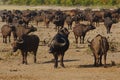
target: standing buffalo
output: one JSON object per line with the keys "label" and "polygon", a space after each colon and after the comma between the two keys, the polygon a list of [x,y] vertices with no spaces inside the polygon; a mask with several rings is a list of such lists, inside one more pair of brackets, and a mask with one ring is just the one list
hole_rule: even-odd
{"label": "standing buffalo", "polygon": [[11,36],[11,32],[13,31],[14,27],[6,24],[2,26],[1,31],[3,38],[3,43],[7,43],[7,37],[9,37],[9,42],[11,42],[10,38]]}
{"label": "standing buffalo", "polygon": [[102,65],[102,55],[104,55],[104,67],[106,67],[106,60],[107,52],[109,48],[109,44],[106,37],[104,37],[99,34],[91,41],[92,42],[88,41],[89,43],[89,45],[93,53],[94,57],[94,66]]}
{"label": "standing buffalo", "polygon": [[104,24],[106,28],[108,34],[109,34],[112,26],[112,24],[119,22],[118,21],[116,18],[106,17],[104,19]]}
{"label": "standing buffalo", "polygon": [[18,48],[19,50],[20,48],[22,55],[23,61],[22,62],[23,64],[27,64],[27,56],[28,52],[33,52],[34,56],[34,63],[36,63],[36,58],[37,50],[39,45],[39,41],[40,41],[38,36],[36,35],[24,35],[23,37],[22,35],[22,40],[17,40],[12,43],[13,51],[14,52],[16,52]]}
{"label": "standing buffalo", "polygon": [[18,37],[19,39],[24,35],[29,34],[31,32],[37,31],[37,28],[32,26],[33,25],[29,26],[18,25],[17,27],[16,25],[14,32],[13,30],[13,34],[15,41]]}
{"label": "standing buffalo", "polygon": [[80,43],[84,43],[84,38],[86,34],[89,30],[92,30],[96,28],[92,25],[91,24],[89,25],[81,24],[79,23],[74,26],[76,27],[73,27],[74,37],[75,35],[76,45],[78,42],[78,37],[80,37]]}
{"label": "standing buffalo", "polygon": [[72,17],[69,15],[67,17],[66,15],[66,20],[65,20],[68,26],[68,29],[72,29],[72,25],[73,21]]}
{"label": "standing buffalo", "polygon": [[64,27],[64,24],[66,16],[62,11],[59,10],[55,12],[55,15],[53,19],[53,23],[55,24],[56,28],[58,31]]}
{"label": "standing buffalo", "polygon": [[62,28],[54,37],[51,42],[50,47],[50,52],[48,53],[53,53],[53,54],[55,61],[54,67],[57,68],[58,66],[58,57],[60,54],[61,59],[60,60],[60,64],[63,68],[64,67],[63,60],[65,52],[69,47],[69,42],[68,38],[69,32],[66,28]]}
{"label": "standing buffalo", "polygon": [[108,17],[107,16],[104,20],[104,24],[106,28],[108,35],[110,33],[110,29],[111,29],[113,23],[112,18]]}

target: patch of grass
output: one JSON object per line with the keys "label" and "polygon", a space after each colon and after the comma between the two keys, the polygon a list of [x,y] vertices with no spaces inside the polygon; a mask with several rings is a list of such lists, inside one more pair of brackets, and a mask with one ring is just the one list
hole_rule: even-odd
{"label": "patch of grass", "polygon": [[87,48],[86,49],[85,53],[90,54],[92,54],[92,52],[90,48],[89,47]]}
{"label": "patch of grass", "polygon": [[119,51],[119,50],[120,46],[119,48],[120,44],[119,42],[109,42],[109,49],[111,52],[115,52]]}
{"label": "patch of grass", "polygon": [[4,56],[4,60],[13,59],[15,57],[19,56],[20,55],[20,51],[15,52],[15,53],[10,51],[8,52],[6,52]]}

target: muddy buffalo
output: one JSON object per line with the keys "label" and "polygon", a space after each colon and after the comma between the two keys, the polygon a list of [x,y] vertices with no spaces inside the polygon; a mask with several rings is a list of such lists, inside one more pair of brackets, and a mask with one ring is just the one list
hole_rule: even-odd
{"label": "muddy buffalo", "polygon": [[102,57],[104,54],[104,67],[106,67],[106,60],[107,52],[109,48],[109,44],[107,38],[103,36],[102,37],[99,33],[94,39],[92,39],[91,43],[88,39],[89,45],[93,53],[94,57],[94,66],[101,66],[102,64]]}

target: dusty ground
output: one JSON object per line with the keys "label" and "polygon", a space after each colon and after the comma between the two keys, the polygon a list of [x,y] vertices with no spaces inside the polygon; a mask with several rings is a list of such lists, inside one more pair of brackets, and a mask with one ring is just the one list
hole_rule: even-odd
{"label": "dusty ground", "polygon": [[[33,61],[33,55],[31,54],[29,54],[28,59],[28,65],[25,65],[21,64],[21,55],[19,51],[18,51],[15,53],[11,53],[11,48],[10,43],[6,44],[3,44],[2,41],[2,37],[0,32],[0,80],[120,80],[120,43],[119,45],[120,39],[120,23],[114,24],[112,27],[111,31],[112,33],[108,35],[107,35],[103,24],[102,22],[98,28],[96,29],[87,33],[85,40],[85,44],[79,44],[77,49],[76,47],[74,37],[72,32],[70,29],[69,41],[70,39],[70,47],[66,53],[64,59],[64,63],[66,67],[67,68],[63,68],[59,66],[57,69],[54,69],[52,60],[53,58],[54,57],[50,54],[48,52],[49,47],[47,46],[39,46],[37,57],[37,64],[34,64]],[[113,42],[110,45],[114,47],[115,48],[113,52],[111,51],[108,52],[107,61],[107,68],[101,67],[93,67],[93,56],[89,48],[88,48],[86,39],[87,39],[89,36],[91,40],[93,38],[99,33],[107,37],[109,36],[109,42]],[[49,41],[56,33],[57,32],[53,29],[54,27],[55,26],[51,23],[49,28],[46,29],[43,23],[40,23],[38,27],[37,26],[38,31],[32,34],[37,34],[42,41],[46,37]],[[0,9],[4,9],[9,7],[9,9],[16,9],[15,7],[3,6]],[[0,23],[0,27],[6,23],[0,22]],[[30,7],[22,7],[23,10],[23,8],[25,9]],[[115,66],[111,63],[113,62],[116,64]],[[16,8],[20,8],[21,10],[21,6]],[[42,44],[41,42],[40,45]]]}

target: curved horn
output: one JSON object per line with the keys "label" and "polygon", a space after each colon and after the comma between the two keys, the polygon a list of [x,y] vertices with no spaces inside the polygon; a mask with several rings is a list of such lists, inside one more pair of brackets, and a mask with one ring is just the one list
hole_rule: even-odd
{"label": "curved horn", "polygon": [[16,42],[21,44],[25,41],[23,39],[19,39],[15,40],[18,41]]}
{"label": "curved horn", "polygon": [[90,39],[89,41],[90,38],[90,36],[87,40],[88,43],[91,43]]}
{"label": "curved horn", "polygon": [[62,43],[58,42],[55,40],[54,39],[52,43],[56,45],[56,46],[60,46],[61,47],[65,45],[66,44],[66,40],[64,38],[60,38],[65,42]]}
{"label": "curved horn", "polygon": [[61,43],[56,41],[56,45],[63,46],[66,44],[66,40],[64,38],[60,38],[65,42]]}

